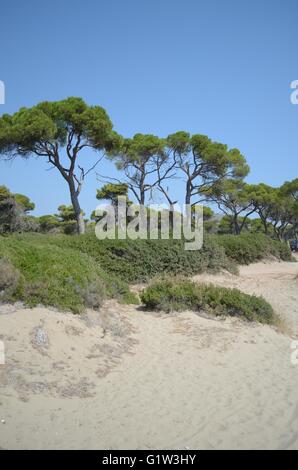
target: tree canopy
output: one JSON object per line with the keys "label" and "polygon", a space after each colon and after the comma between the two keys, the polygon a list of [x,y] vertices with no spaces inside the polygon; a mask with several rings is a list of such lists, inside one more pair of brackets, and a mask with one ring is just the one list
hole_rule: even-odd
{"label": "tree canopy", "polygon": [[[16,113],[12,115],[4,114],[0,119],[0,153],[8,158],[12,158],[18,155],[23,157],[27,157],[33,154],[46,159],[48,163],[57,169],[68,185],[79,233],[84,233],[84,225],[81,208],[79,202],[79,195],[86,176],[100,162],[105,152],[109,152],[119,145],[121,139],[113,129],[112,122],[104,109],[99,106],[88,106],[81,98],[71,97],[61,101],[51,102],[43,102],[31,108],[22,108]],[[87,148],[100,152],[101,155],[90,168],[86,169],[77,162],[80,151]]]}

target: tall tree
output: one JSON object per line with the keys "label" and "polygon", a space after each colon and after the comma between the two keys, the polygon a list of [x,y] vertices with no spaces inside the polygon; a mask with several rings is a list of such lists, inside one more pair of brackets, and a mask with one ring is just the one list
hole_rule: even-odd
{"label": "tall tree", "polygon": [[278,188],[276,195],[275,203],[272,205],[270,213],[270,220],[272,223],[273,229],[276,236],[280,241],[284,241],[286,237],[286,233],[288,229],[291,225],[293,221],[295,209],[295,206],[291,198],[284,196]]}
{"label": "tall tree", "polygon": [[289,182],[285,182],[281,187],[281,190],[282,194],[283,194],[292,198],[293,198],[294,201],[298,202],[298,178],[295,179]]}
{"label": "tall tree", "polygon": [[283,241],[290,237],[291,232],[295,237],[298,230],[298,203],[297,194],[295,188],[296,185],[295,180],[290,183],[286,183],[279,188],[276,189],[276,195],[274,204],[272,206],[270,213],[270,219],[272,223],[275,234],[280,241]]}
{"label": "tall tree", "polygon": [[[79,201],[79,197],[85,178],[102,159],[106,152],[112,150],[115,145],[119,144],[120,138],[112,129],[112,124],[105,110],[98,106],[88,106],[81,98],[72,97],[58,102],[43,102],[31,108],[22,108],[13,115],[3,115],[0,119],[0,154],[12,158],[18,155],[24,157],[35,155],[46,159],[49,164],[57,169],[68,185],[71,200],[76,220],[78,233],[84,233],[85,227],[82,211]],[[95,150],[101,154],[88,169],[78,164],[78,158],[82,150],[87,148]]]}
{"label": "tall tree", "polygon": [[248,174],[249,168],[244,157],[238,149],[230,149],[225,145],[211,140],[206,136],[197,134],[191,136],[188,132],[180,131],[173,134],[169,135],[167,139],[167,146],[177,166],[184,176],[185,188],[185,204],[196,204],[205,200],[205,188],[209,189],[214,185],[226,178],[242,178]]}
{"label": "tall tree", "polygon": [[125,184],[135,197],[139,204],[145,205],[147,193],[152,194],[153,188],[158,190],[162,181],[171,177],[170,170],[167,165],[169,161],[168,155],[165,151],[165,140],[153,135],[141,134],[137,134],[132,138],[124,139],[121,146],[112,157],[116,162],[116,166],[124,175],[124,179],[120,179],[102,176],[103,180],[115,181],[120,184]]}
{"label": "tall tree", "polygon": [[255,211],[259,216],[263,225],[265,234],[268,234],[270,225],[270,219],[272,215],[272,212],[276,204],[278,196],[278,189],[270,186],[263,183],[256,185],[249,185],[249,197],[252,203],[255,208]]}
{"label": "tall tree", "polygon": [[251,200],[249,190],[249,185],[238,179],[224,179],[212,185],[204,190],[206,198],[210,201],[217,204],[218,208],[229,218],[225,219],[231,221],[234,234],[239,235],[243,229],[249,216],[256,210]]}

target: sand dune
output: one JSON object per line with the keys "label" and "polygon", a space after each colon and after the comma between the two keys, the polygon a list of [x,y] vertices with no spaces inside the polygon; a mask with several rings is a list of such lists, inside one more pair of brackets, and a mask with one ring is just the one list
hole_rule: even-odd
{"label": "sand dune", "polygon": [[203,318],[191,312],[171,315],[147,313],[136,307],[120,305],[113,301],[107,302],[99,314],[91,311],[81,317],[44,308],[24,309],[20,306],[0,306],[0,339],[5,342],[6,364],[0,366],[0,422],[0,447],[22,449],[73,448],[90,449],[181,449],[185,448],[206,449],[257,449],[298,448],[298,366],[291,363],[291,340],[298,335],[298,293],[298,264],[270,262],[241,268],[240,276],[222,275],[213,276],[207,275],[197,276],[196,280],[237,287],[246,292],[261,294],[268,300],[291,328],[291,336],[283,334],[270,327],[243,323],[236,319],[218,320]]}

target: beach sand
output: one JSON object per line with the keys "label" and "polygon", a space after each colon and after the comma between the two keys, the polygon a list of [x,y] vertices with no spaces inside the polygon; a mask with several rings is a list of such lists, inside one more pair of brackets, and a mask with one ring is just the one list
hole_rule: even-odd
{"label": "beach sand", "polygon": [[286,334],[268,326],[244,323],[236,319],[221,320],[205,318],[192,312],[165,314],[148,313],[136,306],[119,305],[116,301],[107,301],[99,313],[89,311],[82,317],[45,308],[24,309],[21,305],[0,305],[0,338],[5,346],[5,364],[0,366],[0,449],[277,449],[298,449],[298,366],[291,362],[291,343],[298,335],[298,265],[294,263],[267,262],[241,267],[239,277],[228,274],[195,276],[196,281],[210,282],[229,287],[236,287],[247,293],[262,295],[269,301],[291,330]]}

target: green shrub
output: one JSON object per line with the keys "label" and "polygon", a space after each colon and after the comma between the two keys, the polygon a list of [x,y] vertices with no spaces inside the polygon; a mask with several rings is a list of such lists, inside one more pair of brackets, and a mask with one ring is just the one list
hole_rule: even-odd
{"label": "green shrub", "polygon": [[16,290],[19,283],[20,277],[20,273],[13,265],[8,258],[4,257],[0,259],[0,295],[2,296],[9,292],[12,293]]}
{"label": "green shrub", "polygon": [[70,310],[76,313],[82,312],[87,307],[98,308],[106,297],[115,297],[122,301],[136,301],[135,297],[130,292],[127,284],[113,276],[108,276],[91,257],[79,251],[66,247],[60,247],[47,242],[48,238],[41,236],[24,238],[16,236],[0,237],[0,257],[9,260],[10,265],[20,273],[16,288],[12,291],[5,291],[4,300],[13,301],[20,300],[29,306],[40,304],[53,306],[63,310]]}
{"label": "green shrub", "polygon": [[[246,264],[256,261],[264,257],[272,255],[284,260],[291,260],[291,254],[287,246],[262,235],[253,235],[246,234],[239,236],[226,235],[218,236],[205,234],[203,248],[197,251],[188,251],[184,249],[184,240],[98,240],[92,232],[81,236],[68,236],[60,234],[45,235],[43,234],[30,233],[0,238],[0,259],[4,258],[2,270],[0,265],[0,285],[1,297],[7,300],[21,300],[30,305],[43,304],[79,312],[88,306],[97,308],[105,297],[113,297],[124,303],[136,303],[136,296],[129,291],[128,283],[147,281],[159,275],[169,274],[189,276],[206,271],[216,272],[224,268],[234,273],[238,271],[235,263]],[[10,288],[1,288],[1,284],[11,284]]]}
{"label": "green shrub", "polygon": [[205,237],[202,250],[194,251],[188,251],[184,249],[184,240],[98,240],[92,232],[82,236],[69,237],[61,235],[49,236],[33,234],[22,236],[22,239],[34,240],[44,236],[52,244],[62,247],[69,248],[89,255],[106,273],[116,276],[126,282],[144,282],[159,274],[168,273],[190,275],[206,271],[216,272],[221,269],[226,269],[232,272],[238,272],[235,264],[228,259],[223,248],[213,238]]}
{"label": "green shrub", "polygon": [[227,315],[240,317],[249,321],[256,321],[270,324],[275,323],[276,318],[272,308],[263,298],[245,294],[236,289],[231,289],[201,284],[197,284],[188,280],[166,280],[160,280],[155,282],[144,290],[141,295],[141,300],[148,310],[175,311],[190,310],[198,311],[203,310],[208,313],[218,316],[227,316]]}
{"label": "green shrub", "polygon": [[273,256],[284,261],[290,261],[292,258],[291,251],[287,245],[262,234],[249,234],[245,233],[237,236],[233,235],[218,235],[213,237],[217,243],[223,247],[227,256],[238,264],[249,264],[258,261],[267,257],[271,257]]}

